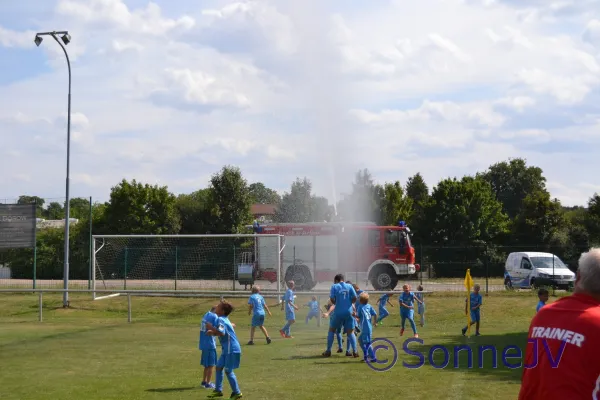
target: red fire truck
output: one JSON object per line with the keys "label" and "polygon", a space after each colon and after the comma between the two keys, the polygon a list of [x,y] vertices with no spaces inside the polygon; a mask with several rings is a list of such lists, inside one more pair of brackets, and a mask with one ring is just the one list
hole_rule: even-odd
{"label": "red fire truck", "polygon": [[273,249],[277,248],[276,237],[260,237],[260,234],[276,234],[283,235],[283,248],[281,261],[282,277],[285,281],[294,280],[299,290],[311,290],[319,282],[331,283],[336,273],[343,273],[346,277],[359,283],[368,281],[377,290],[394,289],[400,279],[416,273],[419,269],[419,265],[415,264],[415,250],[411,243],[409,230],[401,220],[398,226],[378,226],[373,223],[307,223],[254,225],[254,230],[258,235],[256,247],[257,252],[255,260],[258,275],[273,282],[277,280],[277,257]]}

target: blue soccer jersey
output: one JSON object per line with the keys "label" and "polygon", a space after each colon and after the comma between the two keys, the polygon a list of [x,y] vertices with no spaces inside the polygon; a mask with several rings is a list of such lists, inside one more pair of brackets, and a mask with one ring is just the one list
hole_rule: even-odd
{"label": "blue soccer jersey", "polygon": [[389,299],[389,295],[388,294],[384,294],[380,297],[379,302],[379,308],[381,309],[385,308]]}
{"label": "blue soccer jersey", "polygon": [[340,282],[342,283],[335,284],[331,287],[330,298],[334,299],[335,303],[335,309],[336,317],[341,317],[350,316],[353,311],[353,302],[356,298],[356,292],[353,287],[353,286],[344,282]]}
{"label": "blue soccer jersey", "polygon": [[359,319],[359,325],[361,332],[361,334],[370,337],[372,333],[372,317],[377,315],[373,307],[369,304],[359,304],[357,307],[357,312]]}
{"label": "blue soccer jersey", "polygon": [[207,324],[211,324],[213,327],[217,327],[218,322],[218,318],[217,314],[209,311],[203,317],[201,324],[200,336],[199,341],[199,350],[209,350],[216,349],[216,341],[214,336],[209,336],[207,333]]}
{"label": "blue soccer jersey", "polygon": [[257,293],[251,295],[248,301],[248,304],[253,306],[252,307],[253,315],[260,315],[264,316],[265,314],[265,301],[262,295],[261,295]]}
{"label": "blue soccer jersey", "polygon": [[415,298],[415,294],[412,292],[402,292],[400,296],[399,297],[399,303],[403,303],[407,306],[413,306],[414,304]]}
{"label": "blue soccer jersey", "polygon": [[286,308],[291,311],[294,311],[294,309],[292,305],[290,304],[294,304],[294,293],[292,289],[287,289],[284,296],[284,300]]}
{"label": "blue soccer jersey", "polygon": [[218,318],[218,331],[224,335],[219,337],[220,342],[222,349],[223,354],[234,354],[241,353],[241,347],[233,327],[231,323],[227,317],[223,316],[223,317]]}
{"label": "blue soccer jersey", "polygon": [[536,313],[539,312],[540,309],[545,306],[545,303],[543,301],[539,301],[537,306],[536,309]]}
{"label": "blue soccer jersey", "polygon": [[309,308],[311,313],[318,313],[319,311],[319,305],[318,301],[314,300],[312,301],[311,301],[307,304]]}
{"label": "blue soccer jersey", "polygon": [[471,311],[479,311],[479,309],[473,310],[473,308],[478,306],[482,305],[482,295],[480,294],[475,294],[475,292],[472,292],[470,295],[470,303]]}

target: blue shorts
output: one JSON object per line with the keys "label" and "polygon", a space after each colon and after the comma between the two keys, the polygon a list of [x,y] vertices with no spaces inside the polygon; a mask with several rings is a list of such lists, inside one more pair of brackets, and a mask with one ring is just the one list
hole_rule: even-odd
{"label": "blue shorts", "polygon": [[335,315],[334,318],[334,327],[347,331],[353,330],[355,326],[355,321],[354,317],[351,316],[353,315]]}
{"label": "blue shorts", "polygon": [[479,310],[475,311],[472,310],[470,314],[471,321],[474,322],[480,322],[480,314]]}
{"label": "blue shorts", "polygon": [[400,315],[402,319],[408,318],[409,319],[414,319],[414,309],[408,309],[404,307],[401,310]]}
{"label": "blue shorts", "polygon": [[387,317],[389,314],[388,310],[385,308],[379,308],[379,319]]}
{"label": "blue shorts", "polygon": [[232,353],[228,354],[222,354],[217,362],[216,367],[225,369],[230,370],[238,369],[240,366],[241,357],[241,353]]}
{"label": "blue shorts", "polygon": [[291,310],[287,308],[286,309],[285,311],[286,315],[286,321],[289,321],[294,320],[295,322],[295,312],[292,308]]}
{"label": "blue shorts", "polygon": [[209,350],[202,350],[200,364],[204,367],[213,367],[216,365],[217,361],[217,354],[216,349],[211,349]]}
{"label": "blue shorts", "polygon": [[425,309],[425,304],[419,304],[418,307],[418,313],[422,315],[423,313],[424,315]]}
{"label": "blue shorts", "polygon": [[335,319],[335,315],[330,315],[329,322],[329,328],[331,329],[335,329],[336,334],[337,333],[341,333],[341,326],[337,326],[335,325],[336,321]]}
{"label": "blue shorts", "polygon": [[264,314],[262,315],[253,315],[252,318],[252,322],[251,320],[252,327],[256,327],[263,326],[264,324],[265,316]]}
{"label": "blue shorts", "polygon": [[315,318],[319,318],[319,312],[311,311],[310,311],[307,316],[308,319],[312,319],[313,317]]}

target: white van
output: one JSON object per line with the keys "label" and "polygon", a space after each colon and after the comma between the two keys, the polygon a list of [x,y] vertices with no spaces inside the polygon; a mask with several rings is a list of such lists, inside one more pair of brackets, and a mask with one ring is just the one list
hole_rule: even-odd
{"label": "white van", "polygon": [[526,288],[544,286],[555,286],[564,289],[568,289],[574,283],[575,275],[558,257],[550,253],[536,252],[515,252],[508,255],[505,265],[505,287]]}

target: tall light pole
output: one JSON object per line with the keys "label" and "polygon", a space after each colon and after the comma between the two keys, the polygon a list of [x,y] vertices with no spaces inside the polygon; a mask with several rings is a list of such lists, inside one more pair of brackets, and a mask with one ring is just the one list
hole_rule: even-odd
{"label": "tall light pole", "polygon": [[[69,307],[69,297],[67,292],[69,284],[69,236],[70,214],[70,134],[71,112],[71,69],[69,57],[65,47],[71,42],[71,37],[67,31],[54,31],[52,32],[45,32],[37,33],[34,40],[35,44],[38,46],[43,42],[43,36],[51,36],[61,47],[66,57],[68,69],[68,104],[67,127],[67,155],[66,178],[66,194],[65,217],[64,261],[63,282],[64,280],[63,307],[65,308]],[[61,35],[60,41],[57,35]]]}

